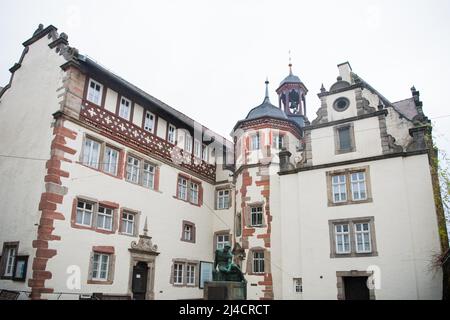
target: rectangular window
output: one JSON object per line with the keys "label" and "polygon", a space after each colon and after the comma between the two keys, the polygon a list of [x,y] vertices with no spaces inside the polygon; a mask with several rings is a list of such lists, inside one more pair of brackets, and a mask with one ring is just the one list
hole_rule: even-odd
{"label": "rectangular window", "polygon": [[130,235],[134,235],[135,233],[135,214],[127,212],[123,212],[122,214],[122,218],[121,231],[122,233]]}
{"label": "rectangular window", "polygon": [[334,175],[336,176],[332,176],[332,187],[333,199],[334,203],[343,202],[345,202],[347,199],[346,180],[346,176],[344,175]]}
{"label": "rectangular window", "polygon": [[113,209],[108,208],[100,206],[99,205],[97,216],[97,228],[105,230],[112,231],[113,219]]}
{"label": "rectangular window", "polygon": [[181,177],[179,177],[178,180],[178,198],[183,200],[187,201],[187,181],[185,178]]}
{"label": "rectangular window", "polygon": [[264,252],[262,251],[254,251],[253,254],[253,273],[264,273],[265,266],[264,263]]}
{"label": "rectangular window", "polygon": [[367,197],[365,175],[365,173],[363,172],[354,172],[356,173],[351,173],[351,188],[353,200],[357,201],[361,200],[365,200],[368,198]]}
{"label": "rectangular window", "polygon": [[120,99],[119,112],[118,116],[126,120],[130,120],[131,108],[131,102],[129,99],[122,97]]}
{"label": "rectangular window", "polygon": [[192,241],[193,237],[193,229],[192,225],[186,224],[184,226],[183,235],[183,239],[186,241]]}
{"label": "rectangular window", "polygon": [[302,278],[294,278],[294,292],[297,293],[302,293],[303,291],[302,282]]}
{"label": "rectangular window", "polygon": [[101,145],[100,143],[91,139],[87,138],[86,138],[84,142],[83,155],[83,161],[82,161],[84,165],[97,169],[99,168],[100,149]]}
{"label": "rectangular window", "polygon": [[284,136],[279,134],[275,134],[274,136],[273,134],[273,148],[280,150],[284,147]]}
{"label": "rectangular window", "polygon": [[140,160],[134,157],[130,156],[128,156],[127,163],[127,180],[134,183],[139,183],[140,169]]}
{"label": "rectangular window", "polygon": [[190,202],[194,204],[198,204],[199,202],[199,185],[196,183],[191,182],[190,185]]}
{"label": "rectangular window", "polygon": [[144,126],[144,130],[148,131],[151,133],[155,133],[155,115],[148,111],[146,111],[145,115]]}
{"label": "rectangular window", "polygon": [[336,253],[339,254],[345,254],[350,253],[351,248],[350,243],[350,238],[349,225],[347,224],[338,224],[340,225],[335,225],[336,247]]}
{"label": "rectangular window", "polygon": [[6,263],[5,267],[4,276],[8,277],[12,277],[13,275],[14,266],[17,253],[17,248],[12,246],[10,246],[6,248],[6,253],[4,253],[5,255]]}
{"label": "rectangular window", "polygon": [[351,141],[351,136],[350,127],[340,127],[342,128],[338,128],[339,146],[340,150],[350,150],[352,146]]}
{"label": "rectangular window", "polygon": [[202,150],[202,160],[206,162],[210,161],[209,160],[209,148],[207,146],[203,145]]}
{"label": "rectangular window", "polygon": [[108,280],[109,266],[110,255],[106,254],[94,253],[93,257],[92,274],[92,279],[95,280],[105,281]]}
{"label": "rectangular window", "polygon": [[188,286],[192,286],[195,285],[195,265],[187,264],[186,267],[186,283]]}
{"label": "rectangular window", "polygon": [[174,284],[181,285],[183,284],[183,264],[179,263],[174,263],[174,267],[173,282]]}
{"label": "rectangular window", "polygon": [[262,226],[263,224],[263,211],[261,206],[257,206],[259,207],[251,207],[251,226]]}
{"label": "rectangular window", "polygon": [[374,217],[359,217],[349,219],[329,220],[330,240],[331,258],[337,258],[341,257],[345,258],[363,256],[377,256],[378,254],[376,247]]}
{"label": "rectangular window", "polygon": [[192,136],[190,136],[187,132],[186,136],[185,151],[189,153],[192,153],[192,149],[193,145],[192,146],[193,139],[192,141]]}
{"label": "rectangular window", "polygon": [[153,189],[154,189],[154,184],[155,170],[155,166],[154,166],[149,163],[144,161],[143,180],[143,185],[148,188]]}
{"label": "rectangular window", "polygon": [[217,193],[217,209],[228,209],[230,206],[230,190],[218,190]]}
{"label": "rectangular window", "polygon": [[89,202],[78,200],[77,204],[76,219],[76,224],[84,226],[89,226],[89,228],[92,224],[93,208],[93,204]]}
{"label": "rectangular window", "polygon": [[202,146],[200,142],[201,141],[195,140],[194,141],[194,156],[198,157],[196,158],[201,158],[202,154]]}
{"label": "rectangular window", "polygon": [[119,151],[116,150],[106,145],[105,149],[103,161],[103,171],[110,174],[115,175],[117,175],[118,161],[119,155]]}
{"label": "rectangular window", "polygon": [[369,253],[372,251],[371,248],[371,240],[370,227],[369,223],[365,222],[367,223],[356,223],[354,224],[355,228],[356,246],[356,252],[359,253]]}
{"label": "rectangular window", "polygon": [[259,134],[255,134],[251,136],[250,142],[251,146],[250,145],[251,150],[259,150],[260,148],[260,138]]}
{"label": "rectangular window", "polygon": [[216,249],[223,249],[225,245],[226,244],[230,244],[229,240],[229,234],[219,234],[221,235],[217,235]]}
{"label": "rectangular window", "polygon": [[87,96],[87,100],[97,105],[101,105],[102,94],[103,90],[103,86],[99,83],[91,79],[89,81]]}
{"label": "rectangular window", "polygon": [[169,124],[168,129],[168,134],[167,139],[169,143],[175,144],[176,142],[176,127],[171,124]]}

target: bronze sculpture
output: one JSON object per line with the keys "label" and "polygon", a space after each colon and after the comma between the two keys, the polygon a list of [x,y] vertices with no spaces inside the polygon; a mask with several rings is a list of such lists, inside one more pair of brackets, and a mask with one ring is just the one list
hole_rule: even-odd
{"label": "bronze sculpture", "polygon": [[237,265],[232,262],[233,257],[231,251],[230,252],[231,247],[229,244],[225,244],[223,249],[217,249],[215,253],[214,267],[213,274],[213,281],[234,281],[246,283],[244,276],[241,270]]}

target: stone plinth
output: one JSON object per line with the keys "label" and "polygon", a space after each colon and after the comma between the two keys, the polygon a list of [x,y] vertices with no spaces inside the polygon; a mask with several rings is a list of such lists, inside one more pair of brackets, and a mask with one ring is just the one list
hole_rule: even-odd
{"label": "stone plinth", "polygon": [[204,282],[204,300],[246,300],[247,292],[246,283],[241,282],[227,281],[214,281],[210,282]]}

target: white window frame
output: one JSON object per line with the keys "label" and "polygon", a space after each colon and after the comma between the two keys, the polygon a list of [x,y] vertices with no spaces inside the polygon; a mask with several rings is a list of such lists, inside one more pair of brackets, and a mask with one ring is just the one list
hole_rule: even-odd
{"label": "white window frame", "polygon": [[176,144],[177,130],[175,126],[171,124],[168,124],[168,128],[167,141],[172,144]]}
{"label": "white window frame", "polygon": [[[355,222],[354,224],[355,240],[356,253],[371,253],[372,251],[372,241],[371,236],[370,223],[368,222]],[[361,236],[362,242],[362,246],[363,246],[362,250],[359,250],[359,241],[358,236]],[[368,238],[368,247],[366,247],[366,243],[365,239],[366,235]],[[367,225],[367,230],[364,230],[364,225]],[[361,226],[361,230],[358,230],[358,226]]]}
{"label": "white window frame", "polygon": [[281,134],[274,134],[272,138],[273,140],[273,147],[274,149],[281,150],[285,145],[285,136]]}
{"label": "white window frame", "polygon": [[228,189],[224,189],[222,190],[217,190],[217,209],[226,209],[230,208],[230,190]]}
{"label": "white window frame", "polygon": [[173,266],[173,284],[176,285],[183,285],[184,267],[184,263],[175,262]]}
{"label": "white window frame", "polygon": [[[92,275],[92,280],[103,281],[107,281],[109,277],[109,271],[110,258],[111,260],[110,254],[101,253],[97,252],[94,252],[93,256]],[[106,257],[106,264],[105,277],[101,277],[102,267],[105,264],[103,260],[104,257]],[[98,257],[98,261],[96,263],[96,256]],[[97,274],[96,276],[93,274]]]}
{"label": "white window frame", "polygon": [[194,140],[194,156],[200,159],[201,159],[202,155],[202,146],[201,142],[195,139]]}
{"label": "white window frame", "polygon": [[[253,251],[253,256],[252,267],[253,273],[258,274],[266,273],[265,272],[265,252],[263,251],[258,251],[260,250],[256,251]],[[258,258],[257,256],[258,254]]]}
{"label": "white window frame", "polygon": [[259,133],[255,133],[250,136],[250,150],[252,151],[261,149],[260,148],[260,137]]}
{"label": "white window frame", "polygon": [[[120,152],[114,148],[110,147],[111,146],[106,145],[104,152],[103,161],[103,171],[112,175],[116,176],[117,174],[119,159]],[[116,154],[115,163],[112,162],[113,158],[112,154]],[[110,151],[109,155],[108,151]]]}
{"label": "white window frame", "polygon": [[183,240],[188,241],[193,241],[193,226],[191,224],[185,223],[183,227]]}
{"label": "white window frame", "polygon": [[[347,185],[347,176],[344,174],[340,174],[336,175],[332,175],[331,177],[332,191],[333,202],[336,203],[348,202]],[[341,181],[341,177],[343,177],[343,181]],[[336,199],[336,195],[338,195],[338,199]],[[337,181],[335,181],[335,178],[337,178]]]}
{"label": "white window frame", "polygon": [[[97,169],[99,168],[99,164],[102,144],[99,141],[86,137],[84,141],[83,148],[83,164],[92,168]],[[94,145],[98,145],[98,148],[96,156],[93,154],[94,150]]]}
{"label": "white window frame", "polygon": [[[132,106],[132,102],[131,100],[127,98],[122,96],[121,98],[120,96],[119,109],[118,116],[128,121],[130,120],[131,116]],[[125,110],[127,110],[127,113],[125,113]],[[128,106],[127,104],[128,102]]]}
{"label": "white window frame", "polygon": [[[100,83],[92,79],[89,79],[87,95],[86,94],[86,99],[92,103],[93,103],[100,106],[102,102],[103,92],[103,85]],[[94,88],[91,87],[91,84],[94,84]],[[99,88],[99,90],[96,89],[97,85]]]}
{"label": "white window frame", "polygon": [[208,146],[204,145],[202,147],[202,160],[206,162],[210,161],[209,160],[209,150]]}
{"label": "white window frame", "polygon": [[[350,178],[352,198],[355,201],[360,201],[367,200],[367,190],[366,179],[366,175],[364,171],[359,171],[355,172],[351,172],[350,174]],[[360,177],[361,173],[362,175],[362,180]],[[356,192],[356,196],[355,198],[355,194]],[[356,179],[353,178],[356,177]]]}
{"label": "white window frame", "polygon": [[[350,254],[352,250],[351,238],[350,229],[350,224],[348,223],[342,223],[334,225],[335,239],[336,246],[335,251],[336,249],[336,255],[345,254]],[[346,236],[348,240],[348,250],[345,250],[345,244],[346,244],[345,240]],[[339,250],[339,244],[342,243],[342,251]],[[344,231],[344,226],[347,226],[347,231]],[[338,227],[341,227],[341,231],[338,231]]]}
{"label": "white window frame", "polygon": [[228,234],[219,234],[217,235],[216,236],[216,249],[222,249],[224,248],[225,244],[230,244],[230,235]]}
{"label": "white window frame", "polygon": [[186,264],[186,285],[189,286],[195,286],[196,282],[195,283],[196,277],[196,265],[192,264]]}
{"label": "white window frame", "polygon": [[188,201],[188,179],[184,178],[186,177],[179,176],[178,179],[178,192],[177,196],[178,198],[183,200]]}
{"label": "white window frame", "polygon": [[7,277],[12,277],[13,275],[14,267],[17,254],[17,247],[15,247],[11,246],[6,249],[6,262],[4,276]]}
{"label": "white window frame", "polygon": [[[135,234],[136,222],[136,215],[137,214],[126,211],[123,211],[121,215],[121,233],[124,234],[129,235],[133,235]],[[131,232],[128,232],[128,226],[131,225]],[[132,217],[132,219],[129,218]]]}
{"label": "white window frame", "polygon": [[156,116],[152,113],[150,111],[146,111],[144,117],[144,130],[145,130],[153,134],[155,134],[156,130],[155,131]]}
{"label": "white window frame", "polygon": [[[151,162],[144,161],[143,164],[143,173],[142,182],[143,186],[152,189],[154,189],[155,181],[156,170],[156,166],[150,163]],[[148,181],[149,183],[146,182],[146,176],[148,176]]]}
{"label": "white window frame", "polygon": [[191,135],[187,133],[186,132],[185,139],[185,151],[189,153],[192,153],[193,143],[193,139]]}
{"label": "white window frame", "polygon": [[[103,230],[112,231],[114,222],[114,209],[106,207],[106,206],[99,205],[98,207],[97,216],[97,228]],[[106,226],[106,222],[110,217],[110,227]],[[103,220],[103,222],[101,226],[99,221],[101,217]],[[103,208],[103,212],[101,212],[102,210]],[[106,212],[111,212],[109,213]]]}
{"label": "white window frame", "polygon": [[[263,214],[263,210],[262,206],[253,206],[251,207],[250,208],[250,225],[253,226],[262,226],[264,222]],[[260,216],[261,223],[258,223],[260,221],[257,221],[259,216]],[[254,216],[256,217],[254,220]],[[255,221],[256,223],[254,223]]]}
{"label": "white window frame", "polygon": [[200,186],[198,183],[191,181],[190,181],[189,185],[190,197],[190,202],[197,205],[199,204],[199,198]]}
{"label": "white window frame", "polygon": [[[141,161],[143,160],[131,155],[127,155],[126,174],[126,180],[133,183],[139,184],[140,180]],[[135,175],[136,177],[136,181],[132,179]],[[132,163],[130,163],[130,159],[133,159]],[[137,160],[137,165],[136,163]]]}
{"label": "white window frame", "polygon": [[[95,204],[89,201],[88,201],[81,199],[77,199],[76,213],[75,220],[75,224],[82,226],[88,227],[92,227],[92,224],[94,216],[95,209]],[[89,225],[84,223],[86,214],[90,213]],[[81,211],[81,223],[78,222],[78,219],[79,211]],[[86,209],[86,204],[90,204],[91,208],[90,210]],[[83,208],[79,207],[79,203],[83,203]]]}

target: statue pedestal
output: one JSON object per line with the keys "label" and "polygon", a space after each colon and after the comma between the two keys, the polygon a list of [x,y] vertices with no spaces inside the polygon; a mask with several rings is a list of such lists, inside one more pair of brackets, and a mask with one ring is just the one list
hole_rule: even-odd
{"label": "statue pedestal", "polygon": [[241,282],[229,281],[213,281],[209,282],[204,282],[204,300],[246,300],[247,296],[247,287],[246,283]]}

